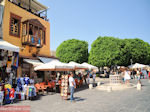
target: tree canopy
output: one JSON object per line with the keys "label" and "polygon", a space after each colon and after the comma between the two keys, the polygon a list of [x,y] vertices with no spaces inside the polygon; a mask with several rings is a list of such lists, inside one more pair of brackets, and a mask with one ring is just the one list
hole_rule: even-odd
{"label": "tree canopy", "polygon": [[80,63],[87,62],[88,60],[88,43],[85,41],[83,41],[75,39],[70,39],[72,40],[68,40],[61,43],[58,47],[56,51],[56,55],[60,60],[61,61],[67,63],[71,61],[76,61],[74,62]]}
{"label": "tree canopy", "polygon": [[93,64],[94,65],[99,67],[103,66],[120,65],[125,65],[125,66],[130,64],[131,63],[130,61],[132,58],[133,62],[133,63],[140,62],[138,63],[149,64],[150,58],[150,45],[142,40],[138,39],[120,39],[112,37],[99,37],[92,43],[91,48],[89,55],[89,63]]}
{"label": "tree canopy", "polygon": [[124,40],[126,44],[125,44],[124,48],[128,54],[127,56],[128,58],[127,62],[128,60],[128,64],[130,60],[129,59],[132,59],[133,61],[133,63],[138,63],[149,64],[150,56],[150,45],[146,42],[145,42],[142,40],[137,38],[135,39],[126,39]]}

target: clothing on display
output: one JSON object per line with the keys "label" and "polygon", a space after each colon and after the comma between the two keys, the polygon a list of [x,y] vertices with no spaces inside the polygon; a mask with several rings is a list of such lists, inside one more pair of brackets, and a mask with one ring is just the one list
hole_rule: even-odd
{"label": "clothing on display", "polygon": [[0,91],[0,103],[2,104],[4,96],[4,91]]}
{"label": "clothing on display", "polygon": [[34,86],[28,86],[28,90],[29,88],[28,92],[29,90],[28,97],[32,97],[36,96],[36,90]]}
{"label": "clothing on display", "polygon": [[18,78],[17,81],[17,86],[16,91],[18,92],[23,90],[20,78]]}
{"label": "clothing on display", "polygon": [[24,77],[24,81],[27,86],[30,82],[28,81],[30,81],[29,77]]}
{"label": "clothing on display", "polygon": [[11,88],[9,94],[10,100],[14,100],[15,98],[15,91],[13,87],[12,90]]}

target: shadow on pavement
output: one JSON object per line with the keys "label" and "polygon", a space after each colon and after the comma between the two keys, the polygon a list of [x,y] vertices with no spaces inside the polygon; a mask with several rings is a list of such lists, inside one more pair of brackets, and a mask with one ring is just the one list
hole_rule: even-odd
{"label": "shadow on pavement", "polygon": [[89,88],[88,85],[83,85],[79,88],[76,88],[75,91],[76,92],[82,91],[88,89]]}
{"label": "shadow on pavement", "polygon": [[[79,97],[74,97],[74,101],[78,102],[79,101],[83,101],[87,99]],[[66,99],[69,101],[70,101],[70,98]]]}
{"label": "shadow on pavement", "polygon": [[82,101],[87,100],[85,98],[75,97],[74,100],[77,101]]}

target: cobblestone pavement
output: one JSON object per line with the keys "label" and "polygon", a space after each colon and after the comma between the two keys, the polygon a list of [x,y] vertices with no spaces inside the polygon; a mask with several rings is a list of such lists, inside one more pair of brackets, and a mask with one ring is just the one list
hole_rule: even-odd
{"label": "cobblestone pavement", "polygon": [[[60,96],[60,94],[56,93],[43,96],[38,100],[32,101],[27,100],[25,101],[21,101],[11,105],[30,105],[31,107],[31,112],[150,112],[150,84],[147,79],[142,79],[142,90],[140,91],[136,90],[136,88],[129,89],[120,91],[115,91],[109,92],[103,91],[99,91],[95,89],[89,90],[89,89],[85,87],[81,88],[83,90],[78,90],[77,88],[75,95],[74,95],[76,98],[76,102],[71,102],[66,100],[62,100]],[[135,83],[138,81],[136,80],[132,80],[133,83]],[[102,82],[104,81],[102,80],[101,80]]]}

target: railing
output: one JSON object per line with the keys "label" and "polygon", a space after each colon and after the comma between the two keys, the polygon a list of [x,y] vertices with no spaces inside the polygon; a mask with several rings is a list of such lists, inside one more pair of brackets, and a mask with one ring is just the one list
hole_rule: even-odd
{"label": "railing", "polygon": [[32,35],[24,35],[26,36],[22,36],[22,45],[26,45],[38,47],[42,47],[41,39],[36,37]]}
{"label": "railing", "polygon": [[22,8],[35,15],[45,20],[46,21],[48,21],[47,16],[47,10],[45,10],[41,12],[38,11],[32,7],[31,7],[27,4],[20,0],[7,0],[10,2]]}

